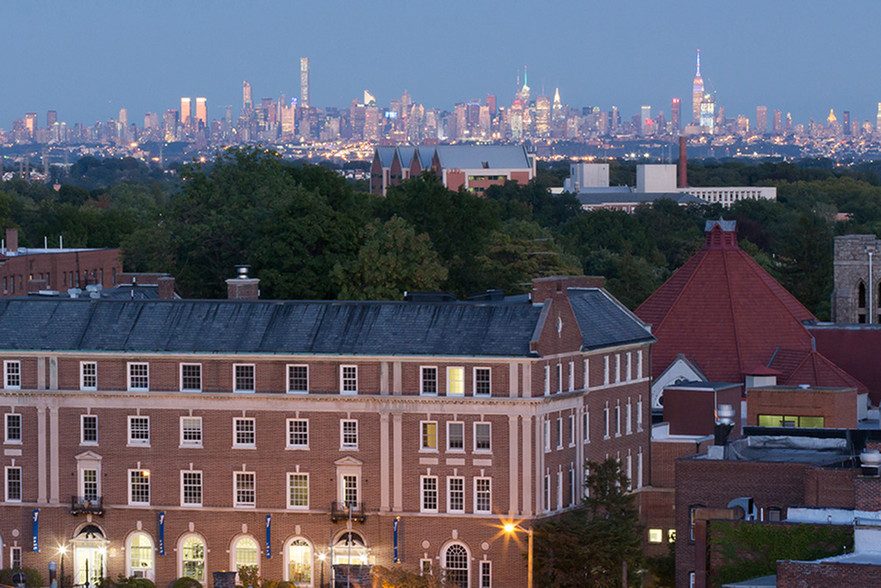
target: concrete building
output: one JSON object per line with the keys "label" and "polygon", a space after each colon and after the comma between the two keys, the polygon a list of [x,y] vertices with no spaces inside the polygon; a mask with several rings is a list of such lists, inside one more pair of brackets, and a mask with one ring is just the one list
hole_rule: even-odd
{"label": "concrete building", "polygon": [[332,578],[362,581],[374,563],[445,574],[446,586],[526,586],[523,540],[502,536],[500,523],[513,520],[523,527],[580,503],[584,460],[620,459],[637,492],[647,481],[650,353],[654,339],[642,323],[601,288],[601,278],[536,279],[530,302],[311,302],[254,300],[258,280],[238,277],[227,282],[231,300],[81,300],[48,298],[0,300],[3,375],[0,405],[4,426],[3,499],[0,503],[0,568],[14,562],[42,570],[66,550],[67,585],[91,583],[99,577],[144,576],[163,586],[184,575],[209,586],[212,572],[256,565],[260,576],[310,587]]}

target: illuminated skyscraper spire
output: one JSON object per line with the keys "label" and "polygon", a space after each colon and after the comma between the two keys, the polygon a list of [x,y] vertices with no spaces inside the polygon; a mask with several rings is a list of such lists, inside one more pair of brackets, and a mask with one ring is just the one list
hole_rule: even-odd
{"label": "illuminated skyscraper spire", "polygon": [[696,74],[693,81],[693,91],[692,95],[693,99],[693,123],[699,125],[701,116],[701,104],[704,94],[704,84],[701,76],[700,67],[700,49],[697,50],[696,70]]}

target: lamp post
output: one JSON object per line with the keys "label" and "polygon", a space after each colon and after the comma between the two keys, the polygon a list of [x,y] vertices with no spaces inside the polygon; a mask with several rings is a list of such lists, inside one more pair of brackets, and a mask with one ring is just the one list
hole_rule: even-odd
{"label": "lamp post", "polygon": [[533,530],[531,527],[526,529],[514,523],[505,523],[503,527],[505,533],[512,535],[517,531],[526,532],[528,537],[527,554],[527,564],[528,568],[527,573],[527,588],[533,588]]}
{"label": "lamp post", "polygon": [[64,560],[64,556],[67,551],[67,546],[62,543],[57,549],[60,559],[60,576],[58,582],[59,588],[65,588],[65,579]]}

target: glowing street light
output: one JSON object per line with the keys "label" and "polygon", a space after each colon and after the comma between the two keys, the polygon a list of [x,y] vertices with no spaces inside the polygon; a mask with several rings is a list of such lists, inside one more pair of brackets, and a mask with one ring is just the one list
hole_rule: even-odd
{"label": "glowing street light", "polygon": [[533,588],[533,528],[524,528],[517,524],[510,522],[508,522],[503,525],[503,529],[506,534],[513,536],[517,531],[526,532],[528,537],[527,556],[528,567],[527,576],[527,588]]}

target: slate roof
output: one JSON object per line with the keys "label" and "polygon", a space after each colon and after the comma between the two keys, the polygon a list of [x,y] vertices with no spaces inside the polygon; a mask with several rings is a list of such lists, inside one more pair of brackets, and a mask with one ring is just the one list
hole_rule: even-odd
{"label": "slate roof", "polygon": [[693,204],[705,204],[705,201],[688,193],[681,193],[677,192],[669,193],[623,192],[618,190],[610,191],[606,192],[579,192],[576,196],[582,205],[624,204],[637,203],[635,204],[649,203],[653,203],[657,201],[666,199],[671,200],[680,205]]}
{"label": "slate roof", "polygon": [[[658,341],[653,348],[653,377],[659,374],[682,353],[696,361],[710,380],[740,382],[759,365],[769,366],[781,372],[780,384],[803,383],[821,386],[856,386],[865,392],[865,386],[813,349],[813,340],[803,322],[817,319],[740,248],[731,234],[736,230],[732,221],[710,221],[705,247],[696,254],[634,312],[650,326]],[[724,240],[719,233],[729,233]]]}
{"label": "slate roof", "polygon": [[482,169],[485,161],[488,165],[488,169],[532,169],[524,146],[509,145],[440,145],[435,147],[442,169]]}
{"label": "slate roof", "polygon": [[382,167],[390,167],[397,149],[396,147],[377,147],[376,152],[379,158]]}
{"label": "slate roof", "polygon": [[[34,350],[128,352],[380,355],[435,355],[503,357],[530,356],[530,342],[542,311],[541,304],[372,302],[176,300],[37,299],[0,299],[0,350]],[[638,321],[598,290],[576,296],[580,300],[579,321],[585,333],[585,341],[592,349],[624,342],[640,336]],[[642,329],[642,340],[650,336]]]}
{"label": "slate roof", "polygon": [[602,290],[594,288],[589,289],[569,288],[567,292],[570,303],[583,336],[583,349],[590,350],[613,345],[651,341],[655,339],[640,320],[634,315],[626,312]]}

